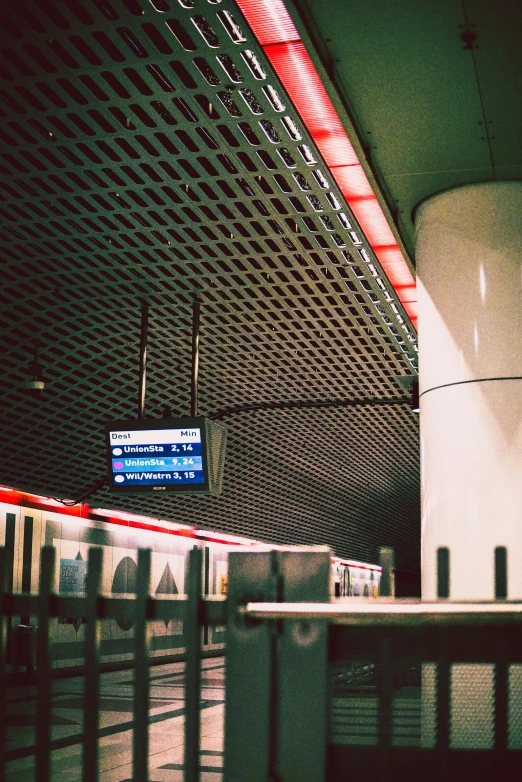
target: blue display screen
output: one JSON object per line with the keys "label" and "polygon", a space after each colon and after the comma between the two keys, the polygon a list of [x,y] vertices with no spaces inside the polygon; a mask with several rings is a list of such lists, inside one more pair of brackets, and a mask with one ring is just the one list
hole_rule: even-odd
{"label": "blue display screen", "polygon": [[147,487],[160,488],[167,485],[200,485],[205,483],[204,459],[201,428],[197,427],[184,428],[129,430],[110,430],[108,434],[111,459],[111,478],[114,488]]}

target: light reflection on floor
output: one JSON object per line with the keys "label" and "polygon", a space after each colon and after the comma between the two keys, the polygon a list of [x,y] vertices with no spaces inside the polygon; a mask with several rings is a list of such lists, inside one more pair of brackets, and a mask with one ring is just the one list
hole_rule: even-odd
{"label": "light reflection on floor", "polygon": [[[184,662],[151,667],[150,710],[150,782],[183,782],[183,732]],[[132,778],[132,722],[133,672],[127,670],[102,674],[100,693],[100,782],[129,782]],[[58,782],[80,782],[82,778],[81,759],[81,743],[83,699],[83,678],[77,677],[53,680],[52,738],[52,780]],[[201,782],[222,782],[224,697],[224,658],[211,658],[203,661],[201,708]],[[21,685],[8,689],[7,708],[6,782],[33,782],[35,754],[35,686]]]}

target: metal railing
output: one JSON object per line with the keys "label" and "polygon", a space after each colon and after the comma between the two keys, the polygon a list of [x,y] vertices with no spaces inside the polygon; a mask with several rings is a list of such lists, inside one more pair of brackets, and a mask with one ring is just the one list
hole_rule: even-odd
{"label": "metal railing", "polygon": [[[229,559],[229,583],[225,755],[225,782],[321,782],[355,777],[370,782],[404,782],[410,780],[490,780],[507,771],[519,776],[522,760],[522,604],[507,601],[507,568],[505,550],[495,550],[495,588],[498,601],[450,603],[449,552],[443,548],[438,555],[438,602],[383,599],[362,601],[331,600],[329,593],[329,553],[328,549],[286,552],[233,552]],[[337,680],[341,669],[367,672],[365,688],[361,689],[362,675],[351,688],[348,675],[340,688]],[[393,583],[388,572],[384,582]]]}
{"label": "metal railing", "polygon": [[[14,595],[5,588],[10,581],[4,549],[0,549],[0,692],[5,692],[7,681],[7,626],[11,616],[34,616],[38,627],[36,661],[36,782],[51,780],[52,647],[50,633],[52,617],[84,618],[85,700],[82,741],[82,779],[97,782],[100,771],[100,623],[110,618],[135,622],[132,782],[149,782],[150,622],[181,620],[186,651],[184,706],[184,782],[200,780],[201,638],[204,625],[226,625],[226,689],[224,782],[323,782],[356,775],[368,782],[394,782],[420,778],[436,781],[495,778],[499,768],[517,777],[522,763],[522,604],[507,601],[507,567],[505,553],[495,551],[495,590],[500,600],[480,603],[450,602],[448,550],[439,553],[438,602],[330,599],[330,551],[325,548],[277,551],[246,549],[229,554],[228,599],[202,597],[202,551],[196,548],[190,551],[186,595],[164,598],[150,597],[151,552],[140,549],[134,597],[109,597],[101,594],[102,549],[90,549],[85,596],[61,596],[54,593],[55,551],[49,547],[42,549],[39,595]],[[392,557],[386,554],[383,583],[386,592],[393,593]],[[6,747],[6,698],[0,698],[0,745]],[[0,780],[5,779],[5,755],[0,755]]]}
{"label": "metal railing", "polygon": [[487,603],[464,602],[460,603],[410,603],[401,600],[393,603],[357,604],[289,603],[252,602],[238,609],[239,617],[252,620],[289,620],[300,621],[323,620],[339,626],[372,627],[430,627],[449,626],[522,625],[522,606],[521,602]]}
{"label": "metal railing", "polygon": [[[201,634],[204,625],[224,625],[226,621],[226,603],[223,597],[202,597],[202,551],[198,547],[190,551],[186,594],[167,598],[150,597],[151,550],[138,550],[136,597],[108,597],[101,593],[103,551],[98,548],[89,549],[86,592],[85,596],[60,596],[53,592],[55,573],[55,549],[45,546],[41,553],[39,595],[14,595],[6,587],[11,582],[4,548],[0,548],[0,693],[5,693],[8,681],[7,662],[8,619],[17,616],[35,616],[37,624],[36,665],[36,741],[35,782],[49,782],[51,774],[52,645],[50,641],[50,621],[51,617],[83,618],[86,623],[84,652],[85,664],[85,688],[83,732],[83,780],[97,782],[99,774],[100,719],[100,624],[107,619],[132,619],[135,623],[134,654],[135,677],[134,682],[132,776],[133,782],[149,782],[149,636],[150,621],[182,620],[186,655],[184,708],[184,782],[196,782],[199,778],[201,659]],[[0,697],[0,781],[5,778],[6,715],[6,697]]]}

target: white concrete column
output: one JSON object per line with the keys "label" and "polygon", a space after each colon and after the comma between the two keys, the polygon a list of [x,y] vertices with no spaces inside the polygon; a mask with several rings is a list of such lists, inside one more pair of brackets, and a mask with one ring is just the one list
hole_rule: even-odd
{"label": "white concrete column", "polygon": [[436,552],[439,545],[450,548],[451,598],[491,599],[494,595],[494,547],[506,545],[508,553],[508,597],[522,600],[522,182],[486,182],[464,186],[435,195],[420,205],[416,218],[417,241],[416,254],[418,279],[421,418],[422,527],[422,592],[424,600],[436,598]]}
{"label": "white concrete column", "polygon": [[[451,599],[492,599],[494,595],[494,550],[498,545],[508,548],[508,597],[522,600],[522,182],[490,182],[460,187],[431,197],[420,206],[416,215],[421,415],[422,539],[422,596],[426,601],[437,597],[436,575],[438,546],[449,547]],[[463,749],[491,749],[493,740],[493,665],[454,665],[451,674],[452,697],[450,747]],[[423,665],[422,712],[422,746],[434,746],[434,665]],[[522,715],[521,666],[512,666],[510,674],[509,747],[522,748],[522,734],[516,719]]]}

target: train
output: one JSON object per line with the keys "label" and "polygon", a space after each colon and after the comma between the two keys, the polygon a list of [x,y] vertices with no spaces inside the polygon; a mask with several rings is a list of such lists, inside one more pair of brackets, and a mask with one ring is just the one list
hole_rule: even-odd
{"label": "train", "polygon": [[[281,549],[285,547],[134,514],[92,507],[85,503],[67,507],[57,500],[0,486],[0,545],[5,546],[11,590],[15,593],[38,593],[40,573],[40,553],[43,546],[53,546],[56,550],[54,590],[57,594],[82,594],[85,590],[88,550],[94,546],[103,549],[102,591],[109,595],[132,594],[135,590],[138,548],[151,549],[151,593],[160,596],[184,594],[189,551],[195,546],[203,548],[203,586],[205,595],[227,595],[228,553],[240,546],[265,546]],[[331,596],[378,596],[381,568],[375,565],[332,557]],[[81,618],[72,620],[58,617],[51,620],[50,632],[54,668],[82,667],[85,627]],[[110,619],[102,623],[101,662],[113,665],[131,663],[133,656],[134,635],[132,621]],[[155,662],[168,661],[184,654],[182,622],[152,621],[150,637],[150,654]],[[203,634],[203,652],[210,655],[223,653],[225,642],[225,627],[207,627]],[[34,626],[34,617],[12,617],[8,629],[8,648],[13,649],[18,625],[29,627]]]}

